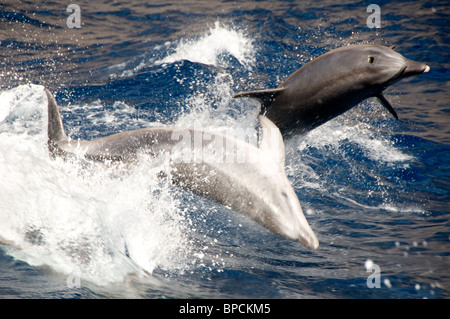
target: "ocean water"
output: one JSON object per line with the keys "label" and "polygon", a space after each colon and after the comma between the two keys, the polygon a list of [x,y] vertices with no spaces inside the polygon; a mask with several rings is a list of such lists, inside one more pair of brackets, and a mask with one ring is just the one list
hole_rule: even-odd
{"label": "ocean water", "polygon": [[[0,298],[438,298],[450,298],[450,120],[449,91],[450,3],[446,1],[381,1],[380,28],[370,29],[367,25],[369,1],[313,1],[196,1],[167,3],[156,1],[76,1],[80,8],[80,28],[68,28],[67,1],[32,2],[6,0],[0,6],[0,236],[13,245],[0,245]],[[293,137],[286,141],[286,170],[308,220],[321,244],[314,252],[268,231],[249,219],[215,203],[183,191],[162,180],[154,179],[155,166],[145,161],[128,173],[77,159],[66,161],[50,159],[47,152],[46,98],[42,87],[47,87],[56,95],[66,130],[72,139],[91,139],[123,131],[146,127],[199,125],[214,131],[254,127],[260,104],[247,99],[236,100],[231,97],[240,91],[275,87],[305,63],[334,48],[357,43],[396,45],[396,50],[410,59],[427,63],[431,68],[429,73],[405,79],[385,91],[401,120],[395,121],[375,99],[368,100],[303,137]]]}

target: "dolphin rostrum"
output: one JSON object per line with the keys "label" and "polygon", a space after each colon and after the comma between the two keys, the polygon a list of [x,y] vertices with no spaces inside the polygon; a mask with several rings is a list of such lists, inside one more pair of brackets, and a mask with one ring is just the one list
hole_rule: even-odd
{"label": "dolphin rostrum", "polygon": [[284,144],[279,129],[265,116],[259,116],[263,134],[259,148],[233,136],[191,128],[167,127],[141,129],[123,132],[93,140],[70,140],[65,132],[59,110],[55,100],[51,93],[45,88],[48,100],[48,145],[51,156],[64,156],[75,153],[81,154],[86,158],[98,161],[119,161],[133,164],[142,156],[161,158],[168,158],[170,169],[168,174],[175,185],[228,207],[251,218],[271,231],[286,238],[297,240],[306,247],[315,249],[319,246],[319,242],[304,216],[297,196],[289,181],[285,172]]}
{"label": "dolphin rostrum", "polygon": [[331,51],[307,63],[290,76],[275,89],[271,89],[238,93],[233,97],[249,97],[259,99],[262,104],[261,112],[277,125],[284,137],[295,133],[303,134],[340,115],[367,98],[377,97],[383,106],[398,120],[397,114],[389,102],[382,94],[384,89],[402,79],[409,76],[428,72],[430,68],[425,64],[406,59],[400,54],[385,46],[375,45],[349,45]]}

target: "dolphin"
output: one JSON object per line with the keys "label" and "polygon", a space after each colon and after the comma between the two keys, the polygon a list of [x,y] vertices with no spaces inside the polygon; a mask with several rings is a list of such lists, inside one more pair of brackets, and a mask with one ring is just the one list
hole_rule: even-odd
{"label": "dolphin", "polygon": [[236,93],[234,97],[248,97],[258,99],[262,104],[261,112],[277,125],[284,137],[295,134],[303,134],[340,115],[367,98],[377,97],[383,106],[398,120],[397,113],[382,93],[385,88],[406,77],[428,72],[431,68],[425,64],[407,59],[389,47],[378,45],[361,45],[350,45],[330,51],[304,65],[280,84],[278,88],[264,90]]}
{"label": "dolphin", "polygon": [[48,144],[49,152],[52,157],[60,156],[64,157],[70,154],[81,154],[88,159],[101,162],[110,161],[126,162],[130,165],[136,164],[143,155],[152,158],[168,158],[170,170],[169,176],[175,185],[228,207],[233,210],[249,217],[271,231],[286,238],[298,241],[306,247],[312,249],[317,249],[320,243],[306,220],[297,196],[289,181],[285,171],[285,152],[283,140],[279,130],[266,116],[258,115],[262,130],[262,137],[258,147],[230,135],[189,128],[170,127],[150,128],[127,131],[92,140],[71,140],[65,132],[59,110],[53,95],[45,88],[48,101]]}

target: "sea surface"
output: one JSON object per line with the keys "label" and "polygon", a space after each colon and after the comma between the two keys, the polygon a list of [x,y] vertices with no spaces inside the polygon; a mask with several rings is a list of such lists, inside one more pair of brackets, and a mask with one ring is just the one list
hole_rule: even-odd
{"label": "sea surface", "polygon": [[[450,1],[376,1],[380,8],[380,28],[369,28],[367,8],[373,1],[105,1],[76,1],[80,15],[68,7],[69,1],[1,1],[0,5],[0,237],[11,245],[0,245],[0,298],[450,298]],[[181,190],[155,176],[154,166],[145,161],[126,173],[78,159],[65,161],[48,157],[44,87],[50,88],[60,106],[66,131],[72,139],[91,139],[138,128],[166,126],[191,127],[195,125],[215,131],[255,127],[260,105],[251,99],[232,99],[238,91],[274,88],[302,65],[334,48],[359,43],[394,45],[404,57],[429,64],[431,72],[403,80],[384,91],[401,119],[397,121],[374,99],[370,99],[303,137],[295,136],[286,141],[286,170],[308,221],[321,243],[317,250],[308,250],[299,243],[282,238],[228,208]],[[72,28],[79,18],[79,28]]]}

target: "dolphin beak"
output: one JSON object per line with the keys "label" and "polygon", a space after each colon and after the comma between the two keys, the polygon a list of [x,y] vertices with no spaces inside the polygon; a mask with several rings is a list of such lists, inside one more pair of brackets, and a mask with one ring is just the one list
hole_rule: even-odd
{"label": "dolphin beak", "polygon": [[273,232],[285,238],[296,241],[300,242],[304,246],[309,249],[316,250],[319,246],[319,241],[310,226],[305,217],[302,212],[302,214],[297,216],[299,218],[296,220],[290,220],[289,226],[285,224],[282,226],[278,225],[274,227],[270,227],[274,225],[264,225]]}
{"label": "dolphin beak", "polygon": [[406,66],[401,75],[401,77],[405,77],[426,73],[430,70],[429,66],[423,63],[418,62],[407,59],[405,59]]}
{"label": "dolphin beak", "polygon": [[311,229],[310,231],[303,235],[298,238],[299,242],[307,248],[314,250],[318,248],[319,246],[319,241]]}
{"label": "dolphin beak", "polygon": [[288,239],[297,241],[307,248],[315,250],[319,247],[319,241],[304,215],[299,202],[295,194],[295,201],[294,199],[290,202],[293,206],[292,210],[286,209],[284,210],[283,214],[273,214],[266,220],[262,224],[271,231]]}
{"label": "dolphin beak", "polygon": [[297,215],[298,219],[297,223],[290,224],[295,227],[294,228],[293,232],[286,236],[291,238],[298,241],[307,248],[315,250],[319,247],[319,241],[316,236],[314,232],[311,228],[303,213]]}

